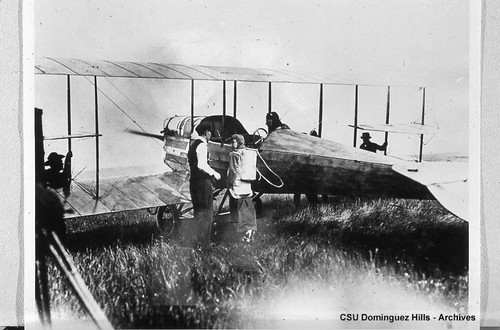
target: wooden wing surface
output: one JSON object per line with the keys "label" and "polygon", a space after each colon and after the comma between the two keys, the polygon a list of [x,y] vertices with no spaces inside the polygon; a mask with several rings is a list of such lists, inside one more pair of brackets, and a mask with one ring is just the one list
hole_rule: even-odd
{"label": "wooden wing surface", "polygon": [[188,172],[169,172],[158,174],[139,176],[118,176],[99,179],[99,193],[97,197],[95,181],[91,180],[77,181],[72,182],[70,195],[65,198],[61,188],[56,190],[64,204],[65,209],[69,210],[66,216],[67,218],[132,210],[150,208],[159,206],[186,203],[190,203]]}

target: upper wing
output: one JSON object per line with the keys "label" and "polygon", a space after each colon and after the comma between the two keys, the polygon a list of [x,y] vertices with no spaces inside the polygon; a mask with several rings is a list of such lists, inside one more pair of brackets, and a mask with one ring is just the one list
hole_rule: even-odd
{"label": "upper wing", "polygon": [[417,163],[410,165],[393,165],[393,170],[411,179],[427,186],[429,190],[440,203],[451,212],[457,216],[467,221],[469,217],[468,210],[468,167],[467,163],[461,162],[427,162],[425,163]]}
{"label": "upper wing", "polygon": [[[396,133],[417,134],[434,134],[440,132],[438,128],[433,126],[413,123],[400,123],[398,124],[358,124],[357,128],[362,130],[366,130],[384,132]],[[353,125],[349,125],[350,127],[354,127]]]}
{"label": "upper wing", "polygon": [[65,199],[61,189],[56,190],[63,201],[65,208],[71,210],[66,217],[74,217],[123,211],[129,210],[142,209],[164,205],[190,202],[189,185],[187,178],[187,172],[166,172],[166,173],[143,176],[125,176],[99,179],[99,195],[96,199],[95,184],[93,181],[74,181],[71,188],[71,194]]}
{"label": "upper wing", "polygon": [[194,65],[183,65],[166,63],[136,62],[91,60],[91,61],[67,58],[36,57],[35,62],[35,74],[42,75],[68,75],[114,77],[169,79],[232,81],[274,82],[305,83],[346,84],[345,79],[324,74],[299,72],[300,71],[278,70],[238,67],[229,67]]}

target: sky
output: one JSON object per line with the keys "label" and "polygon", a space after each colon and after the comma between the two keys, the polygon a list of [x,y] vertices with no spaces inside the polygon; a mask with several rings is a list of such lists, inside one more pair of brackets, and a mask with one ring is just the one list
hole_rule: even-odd
{"label": "sky", "polygon": [[[467,1],[398,0],[250,1],[197,0],[189,1],[76,1],[48,0],[35,2],[35,56],[226,66],[295,70],[335,76],[340,80],[383,87],[359,87],[360,122],[384,122],[388,84],[391,85],[391,123],[420,121],[422,105],[422,86],[426,87],[426,123],[440,128],[443,133],[425,137],[424,152],[467,153],[468,137],[468,117],[469,9]],[[103,167],[158,162],[162,157],[160,143],[126,133],[126,128],[137,128],[130,117],[148,131],[159,133],[165,117],[190,113],[190,83],[183,81],[161,81],[121,79],[100,79],[99,86],[121,109],[116,108],[105,96],[99,96],[102,139]],[[318,127],[319,86],[313,85],[293,86],[276,84],[273,88],[273,108],[291,128],[306,132]],[[324,97],[323,137],[352,145],[352,125],[354,108],[354,86],[325,86]],[[44,132],[46,136],[65,134],[66,77],[37,76],[35,80],[35,105],[44,109]],[[263,84],[239,84],[238,89],[238,117],[249,132],[264,126],[264,117],[267,110],[267,86]],[[73,131],[93,131],[93,87],[85,78],[73,78],[72,83]],[[221,83],[197,82],[195,96],[197,114],[222,113]],[[389,154],[418,154],[418,136],[391,135],[389,139]],[[83,154],[93,151],[94,141],[88,139],[74,143]],[[65,143],[46,143],[46,153],[55,150],[64,153]],[[91,168],[92,161],[80,158],[80,168]],[[232,106],[232,85],[228,86],[227,104]],[[372,133],[375,142],[382,142],[383,133]]]}

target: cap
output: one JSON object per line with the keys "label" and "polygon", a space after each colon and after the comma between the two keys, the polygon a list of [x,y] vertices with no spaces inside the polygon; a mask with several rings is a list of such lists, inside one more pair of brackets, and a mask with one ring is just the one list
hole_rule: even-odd
{"label": "cap", "polygon": [[239,134],[234,134],[231,136],[231,140],[236,140],[238,143],[238,145],[243,145],[245,144],[245,140],[243,136]]}
{"label": "cap", "polygon": [[51,153],[50,153],[47,159],[49,159],[43,164],[46,165],[52,164],[54,163],[59,160],[60,160],[66,156],[56,153],[57,152],[53,152]]}
{"label": "cap", "polygon": [[266,116],[266,120],[269,119],[274,120],[272,121],[276,120],[279,120],[279,115],[275,112],[274,111],[269,113]]}
{"label": "cap", "polygon": [[368,132],[364,132],[363,134],[362,132],[361,138],[363,139],[367,138],[365,139],[370,139],[371,137],[369,133]]}

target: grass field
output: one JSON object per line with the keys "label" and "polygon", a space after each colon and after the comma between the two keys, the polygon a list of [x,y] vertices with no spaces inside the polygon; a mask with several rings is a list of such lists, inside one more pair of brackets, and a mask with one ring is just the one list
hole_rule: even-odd
{"label": "grass field", "polygon": [[[259,233],[254,244],[241,243],[231,239],[234,229],[229,225],[219,225],[224,231],[217,241],[205,249],[195,249],[162,237],[156,228],[154,218],[143,211],[68,220],[68,238],[66,244],[91,292],[115,327],[126,328],[281,328],[341,327],[356,326],[340,322],[339,315],[345,313],[399,314],[404,313],[466,313],[468,290],[468,223],[451,215],[435,201],[336,199],[318,206],[294,209],[291,196],[271,196],[264,200],[264,214],[258,220]],[[60,317],[85,317],[76,299],[54,265],[50,263],[51,292],[52,304]],[[384,327],[383,323],[374,323],[373,327]]]}

